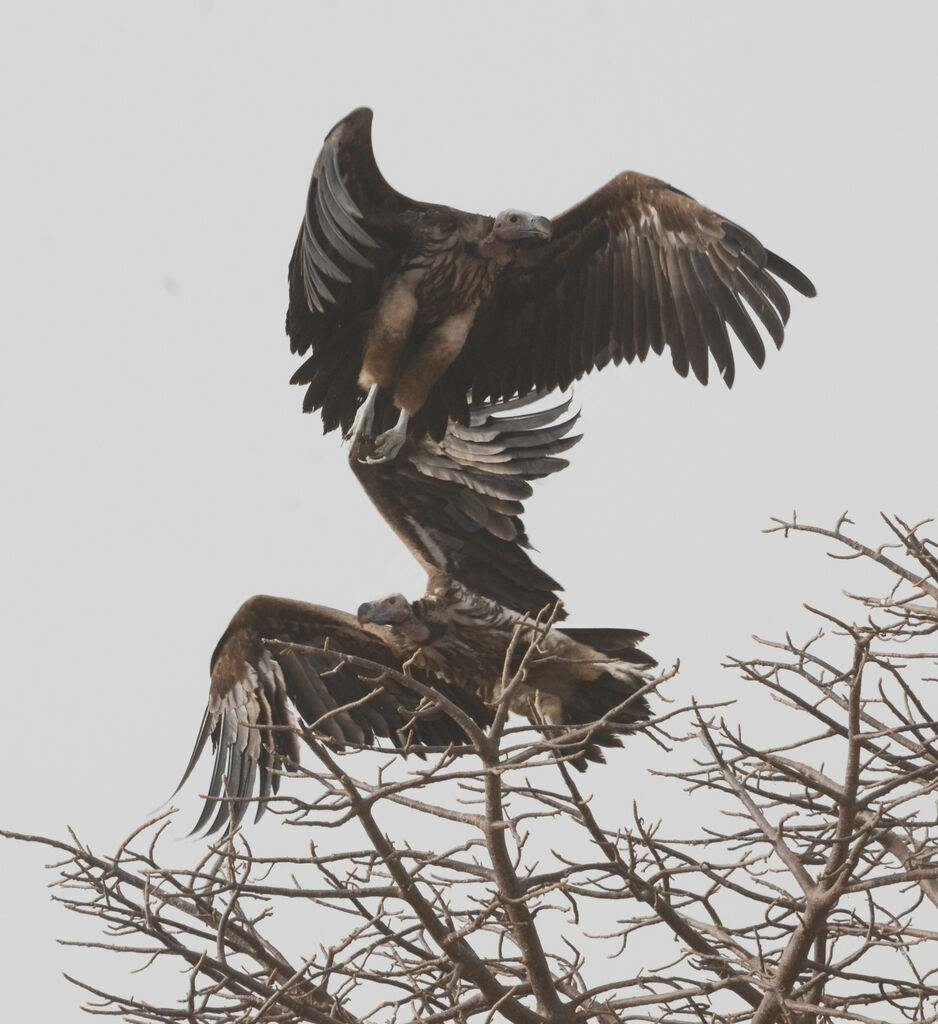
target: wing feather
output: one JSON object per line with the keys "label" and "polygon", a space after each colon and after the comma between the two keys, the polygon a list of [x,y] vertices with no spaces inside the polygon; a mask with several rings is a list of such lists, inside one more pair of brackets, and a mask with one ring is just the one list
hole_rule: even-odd
{"label": "wing feather", "polygon": [[580,440],[571,433],[579,414],[569,415],[570,397],[529,411],[525,407],[545,396],[532,394],[495,404],[480,403],[471,408],[466,425],[450,421],[441,440],[411,437],[392,463],[367,463],[358,461],[362,453],[356,445],[350,452],[350,465],[374,504],[429,574],[440,570],[470,589],[516,611],[535,613],[556,602],[559,584],[535,565],[526,550],[529,544],[521,518],[524,500],[532,494],[532,482],[563,469],[569,463],[559,456]]}
{"label": "wing feather", "polygon": [[[310,729],[335,749],[372,744],[378,735],[423,757],[423,747],[465,743],[465,736],[455,722],[437,710],[415,715],[421,700],[393,679],[372,677],[342,659],[345,653],[400,671],[402,665],[380,639],[362,629],[353,617],[332,609],[271,597],[254,597],[241,607],[224,633],[213,655],[208,705],[180,787],[191,774],[210,737],[215,757],[205,802],[193,831],[209,834],[240,825],[250,805],[256,801],[258,819],[266,803],[279,788],[279,769],[299,764],[298,737]],[[440,680],[432,680],[434,686],[456,701],[478,722],[488,723],[492,713],[470,694],[457,694]]]}
{"label": "wing feather", "polygon": [[706,303],[706,298],[699,296],[696,277],[689,268],[686,250],[668,248],[668,266],[670,279],[674,284],[674,288],[681,296],[681,303],[677,307],[678,317],[687,352],[687,360],[697,379],[703,384],[707,384],[709,364],[706,333],[702,323],[700,307]]}
{"label": "wing feather", "polygon": [[606,341],[607,345],[611,351],[616,365],[620,364],[624,357],[630,364],[636,355],[636,336],[629,330],[634,320],[633,306],[635,301],[630,253],[623,244],[612,246],[613,258],[611,262],[609,286],[612,290],[610,325]]}
{"label": "wing feather", "polygon": [[471,390],[476,399],[497,400],[519,390],[560,388],[606,362],[646,358],[669,347],[676,371],[684,376],[692,369],[702,384],[708,381],[711,356],[728,386],[736,377],[728,328],[759,366],[764,360],[763,331],[780,347],[791,306],[782,283],[807,296],[815,295],[814,286],[802,272],[766,248],[752,234],[657,179],[626,171],[556,220],[551,243],[526,251],[500,276],[491,296],[481,306],[465,347],[449,371],[448,385]]}
{"label": "wing feather", "polygon": [[659,276],[661,268],[658,251],[652,248],[650,241],[644,234],[639,234],[637,244],[641,252],[646,329],[649,349],[660,355],[664,348],[665,340],[662,335],[659,290]]}
{"label": "wing feather", "polygon": [[633,347],[639,361],[644,361],[651,346],[647,328],[647,304],[645,294],[647,288],[644,277],[642,248],[636,231],[631,225],[628,232],[628,250],[631,261],[630,265],[633,294],[632,310],[633,316],[632,330],[633,336]]}
{"label": "wing feather", "polygon": [[322,409],[326,430],[341,425],[347,429],[362,397],[357,385],[370,311],[375,307],[387,276],[396,270],[412,240],[410,225],[425,205],[408,199],[387,184],[376,164],[371,141],[372,111],[362,108],[352,112],[329,132],[313,168],[304,215],[289,265],[289,302],[285,324],[293,352],[311,354],[295,381],[308,384],[304,410]]}

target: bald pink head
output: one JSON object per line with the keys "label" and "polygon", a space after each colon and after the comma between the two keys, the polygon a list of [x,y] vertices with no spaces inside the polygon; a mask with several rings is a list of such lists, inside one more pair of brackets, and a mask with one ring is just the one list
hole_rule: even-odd
{"label": "bald pink head", "polygon": [[502,243],[545,242],[550,241],[552,234],[552,224],[548,218],[519,210],[507,209],[498,214],[494,222],[491,233],[492,238]]}

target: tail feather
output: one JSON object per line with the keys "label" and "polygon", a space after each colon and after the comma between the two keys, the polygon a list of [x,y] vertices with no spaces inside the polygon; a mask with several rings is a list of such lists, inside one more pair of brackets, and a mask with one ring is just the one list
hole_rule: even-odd
{"label": "tail feather", "polygon": [[609,717],[608,721],[575,744],[571,744],[564,752],[578,754],[569,762],[579,771],[586,770],[588,763],[605,763],[604,748],[622,746],[622,737],[634,731],[636,726],[650,717],[651,711],[648,701],[641,691],[648,682],[648,670],[657,662],[636,645],[647,635],[637,629],[565,628],[557,631],[573,643],[562,641],[550,652],[559,658],[530,666],[529,683],[540,692],[536,700],[541,717],[555,725],[585,726]]}
{"label": "tail feather", "polygon": [[618,726],[629,726],[645,720],[650,716],[650,708],[645,696],[633,696],[646,684],[646,679],[636,672],[630,671],[624,679],[605,670],[590,681],[577,680],[564,704],[564,714],[565,724],[585,724],[602,718],[627,701],[624,707],[617,711],[612,721]]}
{"label": "tail feather", "polygon": [[571,745],[569,750],[561,750],[562,753],[574,753],[578,755],[566,762],[580,772],[585,772],[590,764],[605,764],[607,760],[602,748],[623,747],[621,732],[614,732],[607,728],[602,728],[593,733],[587,742],[581,744],[577,747]]}
{"label": "tail feather", "polygon": [[565,627],[561,631],[576,642],[590,647],[599,652],[626,662],[654,667],[658,663],[652,656],[641,650],[636,646],[649,635],[641,630],[619,628]]}

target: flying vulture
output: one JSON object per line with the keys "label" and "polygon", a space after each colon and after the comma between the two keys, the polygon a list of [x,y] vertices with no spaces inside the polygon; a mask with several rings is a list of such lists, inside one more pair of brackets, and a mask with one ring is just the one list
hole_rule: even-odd
{"label": "flying vulture", "polygon": [[337,427],[369,443],[359,446],[361,457],[392,460],[408,436],[442,438],[450,420],[467,423],[468,403],[565,388],[586,372],[668,350],[677,373],[708,383],[710,355],[727,386],[735,379],[730,331],[759,367],[765,360],[764,332],[780,347],[791,306],[779,280],[807,297],[816,293],[806,275],[761,244],[751,233],[660,180],[626,171],[554,220],[509,208],[494,218],[412,200],[391,188],[378,169],[371,143],[372,111],[360,107],[330,130],[314,167],[304,217],[290,263],[287,326],[293,352],[309,356],[292,380],[307,387],[304,410],[320,409],[326,432]]}
{"label": "flying vulture", "polygon": [[[426,594],[412,603],[399,594],[361,604],[356,615],[276,597],[253,597],[240,608],[221,638],[212,657],[208,705],[182,786],[210,738],[216,753],[207,802],[194,831],[215,831],[242,820],[259,776],[257,817],[280,780],[274,768],[299,762],[295,713],[321,738],[338,749],[374,744],[378,737],[414,753],[468,741],[455,721],[396,681],[346,659],[350,657],[408,673],[454,701],[481,726],[490,723],[502,682],[503,666],[516,626],[557,601],[558,584],[531,561],[521,515],[533,482],[568,465],[560,455],[580,438],[569,435],[578,415],[569,413],[570,399],[549,406],[533,396],[470,407],[465,423],[450,421],[442,438],[408,436],[394,462],[364,463],[356,442],[349,452],[350,465],[374,504],[429,574]],[[654,660],[636,647],[646,634],[632,629],[562,628],[547,631],[514,699],[513,708],[547,725],[587,724],[609,715],[608,721],[572,747],[559,736],[555,741],[576,767],[603,760],[601,746],[620,746],[620,734],[649,716],[649,707],[641,691]]]}

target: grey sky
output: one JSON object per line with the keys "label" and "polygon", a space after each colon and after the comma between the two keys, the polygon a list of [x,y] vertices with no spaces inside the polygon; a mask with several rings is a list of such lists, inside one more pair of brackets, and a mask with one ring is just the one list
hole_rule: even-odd
{"label": "grey sky", "polygon": [[[300,413],[301,391],[286,384],[296,364],[283,337],[287,266],[313,161],[326,130],[357,104],[375,107],[375,152],[389,182],[410,195],[491,214],[509,205],[554,215],[627,167],[665,178],[743,225],[815,279],[820,297],[795,300],[787,343],[759,373],[741,363],[733,392],[677,379],[667,360],[594,376],[578,390],[586,435],[566,473],[546,483],[530,506],[529,531],[545,567],[564,582],[573,622],[642,626],[663,663],[682,658],[682,691],[711,696],[733,685],[719,658],[805,620],[799,602],[829,599],[842,585],[821,546],[760,535],[772,513],[831,521],[846,507],[873,533],[880,508],[918,517],[938,511],[934,478],[936,215],[934,6],[795,5],[732,4],[100,3],[22,4],[5,14],[0,51],[0,170],[3,513],[1,624],[5,665],[2,826],[57,834],[69,823],[99,851],[111,847],[173,789],[203,712],[209,652],[240,601],[262,591],[348,608],[387,590],[421,593],[424,578],[350,478],[339,441]],[[52,943],[74,924],[48,903],[42,853],[3,846],[5,1019],[35,1019],[36,984],[53,1020],[78,1019],[77,995],[58,975],[85,962]],[[595,785],[627,783],[641,800],[643,747],[619,753]],[[85,975],[107,981],[106,962],[93,960]],[[182,804],[194,810],[198,778]]]}

